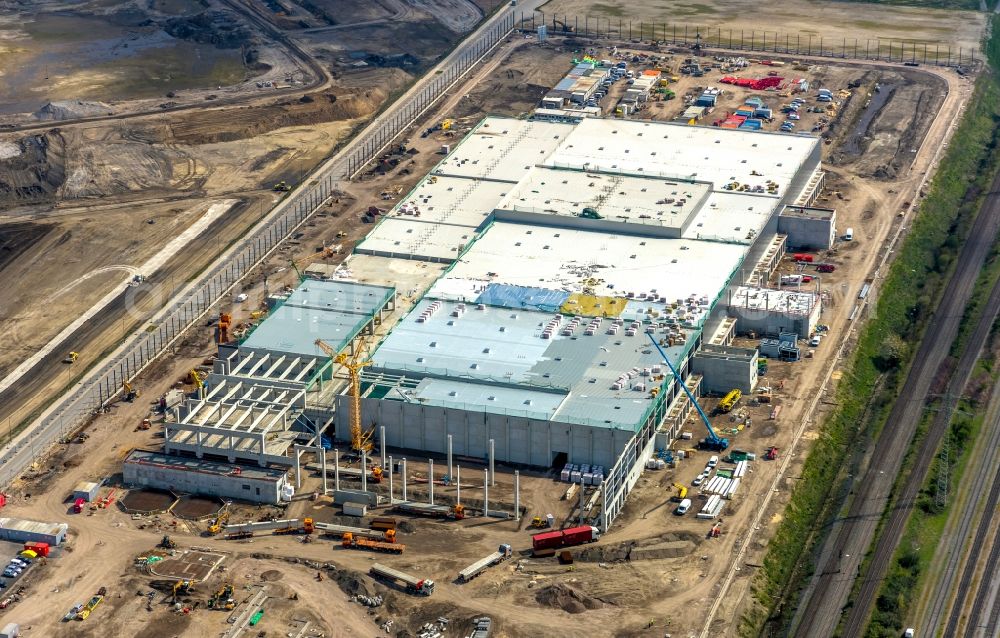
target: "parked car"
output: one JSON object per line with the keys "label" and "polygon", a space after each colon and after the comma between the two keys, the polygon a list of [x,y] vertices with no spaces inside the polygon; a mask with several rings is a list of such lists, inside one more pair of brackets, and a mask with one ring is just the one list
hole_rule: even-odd
{"label": "parked car", "polygon": [[691,499],[684,498],[680,503],[675,510],[675,515],[682,516],[688,512],[692,504]]}
{"label": "parked car", "polygon": [[817,271],[821,273],[831,273],[836,270],[836,266],[832,264],[818,264],[817,267]]}
{"label": "parked car", "polygon": [[692,486],[697,486],[701,485],[704,480],[705,477],[702,475],[698,475],[692,482]]}
{"label": "parked car", "polygon": [[821,342],[822,337],[819,335],[814,335],[808,342],[810,346],[815,347],[819,346]]}

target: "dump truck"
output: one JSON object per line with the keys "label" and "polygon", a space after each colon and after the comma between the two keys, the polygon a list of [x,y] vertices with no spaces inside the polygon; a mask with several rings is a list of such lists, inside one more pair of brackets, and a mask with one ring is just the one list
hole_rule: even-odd
{"label": "dump truck", "polygon": [[592,526],[580,526],[561,530],[541,533],[532,536],[533,547],[534,551],[577,545],[584,543],[597,541],[600,536],[599,530]]}
{"label": "dump truck", "polygon": [[502,562],[512,555],[512,547],[508,544],[502,544],[497,551],[483,558],[464,569],[459,574],[459,578],[461,582],[468,582],[483,572],[490,567]]}
{"label": "dump truck", "polygon": [[393,569],[384,565],[376,563],[370,569],[370,575],[377,578],[404,586],[407,592],[422,595],[429,596],[433,593],[434,587],[434,581],[427,579],[420,579],[401,571]]}
{"label": "dump truck", "polygon": [[405,545],[389,541],[381,541],[368,538],[361,536],[355,536],[352,532],[343,533],[342,542],[343,547],[348,548],[366,549],[366,550],[400,554],[405,550]]}

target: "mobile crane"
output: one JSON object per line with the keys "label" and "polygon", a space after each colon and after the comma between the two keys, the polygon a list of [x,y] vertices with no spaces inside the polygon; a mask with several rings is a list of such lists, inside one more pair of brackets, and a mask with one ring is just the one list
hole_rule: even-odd
{"label": "mobile crane", "polygon": [[678,383],[696,409],[708,432],[709,436],[702,440],[699,444],[699,448],[715,451],[723,451],[727,449],[729,445],[728,438],[719,437],[715,432],[708,418],[696,398],[691,392],[683,381],[679,373],[663,350],[653,334],[649,334],[650,339]]}

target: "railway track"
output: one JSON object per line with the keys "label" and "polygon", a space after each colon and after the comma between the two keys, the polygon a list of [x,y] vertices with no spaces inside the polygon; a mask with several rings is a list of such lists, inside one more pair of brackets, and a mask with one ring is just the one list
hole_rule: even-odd
{"label": "railway track", "polygon": [[[996,467],[993,482],[982,518],[978,527],[964,572],[956,593],[957,603],[953,608],[945,630],[944,636],[958,636],[964,606],[960,603],[966,600],[974,580],[987,536],[991,530],[996,527],[996,514],[1000,493],[1000,465],[994,464],[989,467]],[[995,534],[990,547],[990,551],[981,574],[980,580],[971,609],[971,613],[966,622],[964,634],[964,638],[991,637],[997,635],[998,616],[1000,616],[1000,596],[992,606],[988,605],[989,598],[994,587],[1000,560],[1000,534]],[[1000,445],[997,441],[993,441],[994,446]]]}
{"label": "railway track", "polygon": [[[956,588],[956,580],[964,565],[976,564],[985,538],[984,525],[988,525],[991,509],[996,507],[995,493],[998,487],[995,480],[985,509],[979,509],[988,492],[972,494],[962,502],[962,512],[953,512],[952,516],[958,516],[954,527],[949,526],[945,528],[944,536],[936,551],[945,557],[945,564],[941,566],[931,585],[931,598],[923,614],[917,620],[916,625],[936,636],[953,600],[959,608],[967,598],[968,583],[963,587]],[[974,452],[969,461],[970,475],[963,480],[964,485],[987,486],[990,473],[1000,458],[1000,382],[993,387],[993,394],[986,412],[985,430],[982,435],[985,442],[977,445],[982,451],[981,456]],[[970,553],[966,558],[967,543],[972,537],[972,529],[976,522],[976,516],[981,510],[983,514],[976,535],[976,541],[969,547]],[[955,589],[965,589],[957,594]]]}
{"label": "railway track", "polygon": [[[853,575],[860,572],[862,559],[875,541],[875,551],[863,577],[861,589],[848,613],[843,635],[852,636],[861,635],[879,586],[897,545],[898,539],[922,481],[935,455],[940,434],[948,425],[940,423],[952,406],[949,401],[939,414],[921,449],[904,492],[878,538],[876,532],[890,498],[894,484],[931,392],[932,380],[941,367],[957,334],[963,313],[971,296],[977,277],[1000,229],[1000,198],[991,197],[978,212],[968,239],[958,258],[958,263],[930,322],[899,395],[908,399],[895,403],[871,455],[872,461],[861,479],[854,482],[855,493],[845,517],[834,521],[830,537],[824,548],[811,592],[802,603],[794,623],[795,635],[810,638],[833,635],[849,595]],[[955,377],[970,374],[976,358],[964,356],[955,372]],[[938,435],[932,447],[926,444],[935,431]],[[999,177],[992,186],[993,193],[1000,187]]]}

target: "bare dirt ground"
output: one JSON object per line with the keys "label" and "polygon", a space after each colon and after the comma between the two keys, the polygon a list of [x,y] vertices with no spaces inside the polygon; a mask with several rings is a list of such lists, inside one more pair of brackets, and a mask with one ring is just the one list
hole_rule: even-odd
{"label": "bare dirt ground", "polygon": [[919,8],[851,2],[814,2],[803,0],[791,0],[781,3],[751,6],[737,0],[714,0],[702,2],[678,3],[661,0],[652,0],[640,3],[612,0],[595,3],[584,0],[551,0],[539,9],[547,15],[579,16],[582,22],[584,15],[611,21],[616,25],[620,19],[627,26],[630,19],[637,30],[639,22],[656,23],[686,27],[693,32],[700,28],[731,30],[761,33],[765,31],[772,35],[798,34],[824,37],[835,46],[855,40],[881,40],[885,48],[889,39],[910,42],[938,42],[966,52],[979,51],[987,14],[981,12]]}
{"label": "bare dirt ground", "polygon": [[[76,480],[116,476],[121,459],[130,447],[158,448],[155,431],[133,432],[135,425],[148,411],[147,401],[159,396],[212,351],[208,330],[194,333],[175,358],[162,361],[139,380],[143,395],[135,404],[119,404],[112,413],[96,419],[88,442],[66,447],[38,467],[38,475],[13,488],[10,515],[71,522],[73,556],[53,559],[29,581],[26,599],[3,614],[15,609],[29,636],[55,635],[59,615],[104,584],[113,590],[111,604],[94,615],[128,623],[126,631],[144,635],[211,634],[225,625],[218,613],[200,608],[190,615],[176,615],[158,602],[149,613],[135,591],[150,589],[150,579],[131,568],[132,558],[150,550],[166,531],[185,545],[234,552],[226,571],[242,574],[243,556],[254,555],[244,575],[233,578],[238,590],[266,575],[278,620],[312,611],[333,635],[373,635],[384,620],[394,619],[393,630],[412,631],[442,615],[460,626],[481,612],[494,617],[498,636],[535,636],[574,631],[596,636],[639,636],[686,635],[697,632],[731,566],[735,551],[751,531],[755,538],[729,590],[715,633],[728,636],[747,596],[750,580],[784,507],[802,454],[800,449],[757,531],[748,529],[777,472],[777,464],[758,461],[723,514],[722,537],[707,540],[709,525],[690,516],[676,517],[668,500],[674,480],[689,486],[708,456],[701,452],[675,469],[645,474],[609,535],[596,545],[574,550],[574,566],[529,558],[523,553],[531,541],[523,524],[471,518],[457,524],[413,519],[400,539],[408,548],[399,558],[340,548],[335,540],[322,538],[305,545],[295,537],[257,537],[247,544],[202,537],[205,525],[163,517],[134,521],[116,510],[71,517],[65,498]],[[824,198],[838,209],[838,227],[854,226],[855,241],[817,258],[838,265],[838,271],[822,279],[828,300],[821,322],[831,325],[831,336],[803,363],[772,363],[765,384],[772,386],[782,415],[770,421],[770,407],[746,405],[753,426],[733,436],[733,445],[760,453],[773,444],[786,454],[799,424],[808,418],[817,423],[831,404],[820,402],[815,412],[805,413],[830,361],[826,356],[841,338],[859,286],[896,222],[901,203],[916,186],[968,94],[968,82],[942,70],[933,80],[922,74],[910,76],[913,92],[896,92],[865,129],[860,159],[840,158],[834,167],[828,162],[856,128],[853,122],[865,109],[846,104],[825,148],[830,176]],[[342,228],[345,251],[365,232],[358,214],[369,205],[388,205],[378,194],[396,183],[405,191],[441,157],[434,152],[443,143],[459,138],[481,110],[515,115],[531,107],[521,93],[554,81],[567,71],[570,51],[519,39],[511,43],[464,86],[457,88],[417,131],[444,117],[459,116],[458,131],[411,138],[410,145],[418,152],[387,175],[371,173],[351,185],[340,200],[264,268],[279,280],[294,280],[286,258],[307,255]],[[528,517],[552,512],[560,523],[575,521],[575,504],[561,498],[567,486],[544,475],[522,473],[522,501]],[[432,599],[414,598],[363,576],[375,559],[434,579],[438,585]],[[942,80],[951,91],[936,120],[929,107],[912,126],[915,152],[878,141],[897,132],[916,101],[929,97]],[[836,89],[849,79],[903,78],[904,69],[874,70],[868,66],[832,66],[822,61],[808,71]],[[468,584],[454,583],[458,571],[503,543],[513,543],[516,557]],[[282,515],[333,520],[340,512],[323,501],[296,500]],[[481,498],[482,468],[470,463],[462,474],[464,503]],[[370,615],[346,596],[357,591],[383,594],[386,602]],[[501,468],[490,501],[513,502],[510,468]],[[237,311],[244,318],[262,295],[259,278],[247,285],[252,298]],[[300,596],[317,596],[286,607],[277,602],[292,593],[275,585],[293,583]],[[423,493],[412,481],[427,475],[425,467],[411,460],[411,494]],[[318,489],[319,478],[308,475],[300,495]],[[238,521],[260,516],[256,508],[241,508]],[[454,488],[436,488],[436,498],[453,498]],[[277,563],[279,556],[316,562],[308,564]],[[892,174],[876,175],[878,166],[898,166]],[[698,437],[701,426],[694,420],[685,427]],[[734,427],[729,417],[718,417],[717,426]],[[196,596],[202,601],[217,584],[212,583]],[[322,584],[312,579],[322,569],[326,575]],[[44,595],[47,605],[32,604]],[[143,624],[142,617],[161,619]],[[280,623],[268,628],[287,631]]]}

